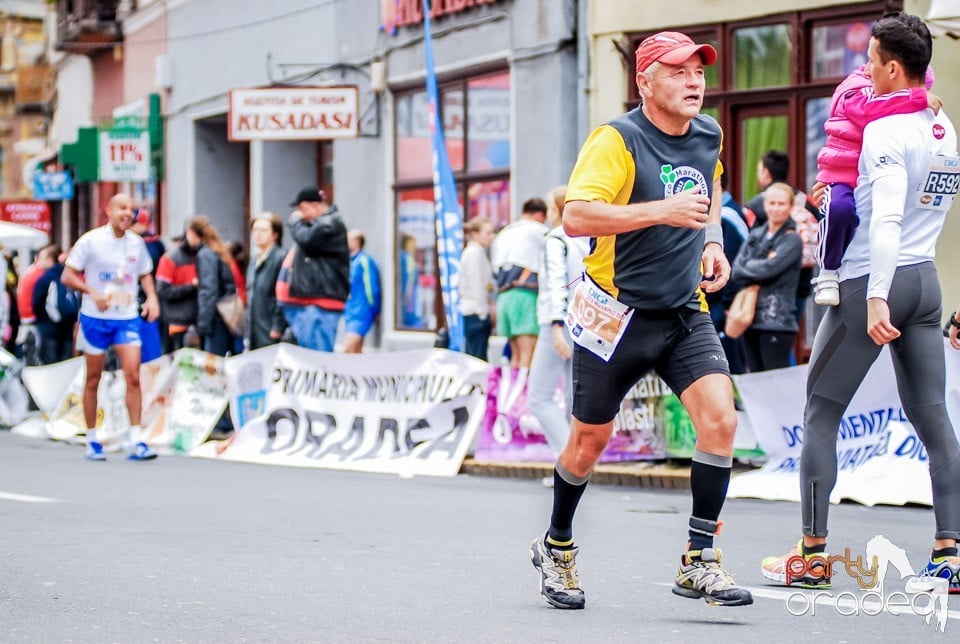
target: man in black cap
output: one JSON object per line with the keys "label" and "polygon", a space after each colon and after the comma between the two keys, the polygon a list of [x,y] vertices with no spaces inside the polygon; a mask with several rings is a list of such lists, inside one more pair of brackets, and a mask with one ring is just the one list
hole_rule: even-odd
{"label": "man in black cap", "polygon": [[298,207],[288,219],[288,225],[295,244],[288,253],[282,264],[276,288],[276,296],[298,345],[320,351],[332,351],[338,323],[348,298],[350,285],[350,256],[347,240],[347,231],[336,207],[328,202],[324,192],[315,186],[301,189],[291,205]]}

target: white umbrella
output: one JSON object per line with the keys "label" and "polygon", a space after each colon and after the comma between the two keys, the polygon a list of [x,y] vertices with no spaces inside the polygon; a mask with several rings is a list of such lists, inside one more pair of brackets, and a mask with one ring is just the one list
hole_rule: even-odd
{"label": "white umbrella", "polygon": [[0,245],[9,249],[22,249],[37,250],[50,243],[48,234],[40,230],[28,226],[2,221],[0,221]]}

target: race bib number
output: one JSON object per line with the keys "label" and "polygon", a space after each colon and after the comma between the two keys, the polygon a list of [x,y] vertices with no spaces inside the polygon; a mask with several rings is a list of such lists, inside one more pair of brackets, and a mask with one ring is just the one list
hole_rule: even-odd
{"label": "race bib number", "polygon": [[954,156],[937,155],[932,158],[925,177],[923,185],[920,189],[915,203],[915,207],[944,211],[949,210],[960,185],[960,157]]}
{"label": "race bib number", "polygon": [[588,276],[584,276],[575,289],[568,307],[566,323],[574,342],[608,362],[616,349],[634,312],[631,308],[626,306],[598,287]]}
{"label": "race bib number", "polygon": [[105,292],[109,298],[109,302],[111,309],[122,309],[132,306],[134,302],[135,294],[128,289],[111,285],[105,287]]}

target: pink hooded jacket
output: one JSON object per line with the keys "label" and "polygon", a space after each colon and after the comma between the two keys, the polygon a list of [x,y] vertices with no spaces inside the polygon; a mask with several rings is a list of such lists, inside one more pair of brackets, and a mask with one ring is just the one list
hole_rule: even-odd
{"label": "pink hooded jacket", "polygon": [[927,91],[933,84],[933,69],[928,67],[926,78],[926,89],[917,87],[893,92],[880,96],[875,96],[871,79],[866,72],[866,66],[862,66],[845,78],[837,87],[831,100],[830,116],[824,126],[827,137],[826,143],[817,156],[818,172],[816,180],[825,183],[845,183],[855,187],[858,176],[858,163],[862,145],[863,130],[868,123],[886,116],[917,112],[928,108]]}

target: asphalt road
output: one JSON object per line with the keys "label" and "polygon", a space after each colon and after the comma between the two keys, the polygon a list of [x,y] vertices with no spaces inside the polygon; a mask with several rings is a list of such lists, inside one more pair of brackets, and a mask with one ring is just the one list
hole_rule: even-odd
{"label": "asphalt road", "polygon": [[[132,464],[115,456],[105,463],[85,463],[79,447],[18,437],[0,431],[0,642],[696,642],[833,642],[955,640],[960,630],[960,597],[953,596],[944,635],[915,615],[841,616],[826,597],[813,615],[791,616],[784,604],[789,591],[766,584],[757,567],[761,556],[785,551],[798,536],[799,512],[796,504],[735,500],[727,503],[722,546],[729,569],[756,593],[753,607],[719,608],[670,594],[675,562],[684,546],[689,503],[687,493],[594,486],[586,492],[576,523],[581,579],[588,596],[586,611],[560,611],[548,607],[538,594],[538,578],[528,559],[527,544],[546,527],[552,494],[536,481],[462,476],[450,479],[416,478],[224,463],[179,457]],[[932,511],[922,508],[870,508],[842,504],[831,511],[831,552],[846,544],[861,553],[868,539],[879,532],[904,549],[916,564],[926,555],[933,529]],[[845,590],[860,596],[853,578],[835,575],[834,596]],[[795,612],[805,606],[794,598]]]}

